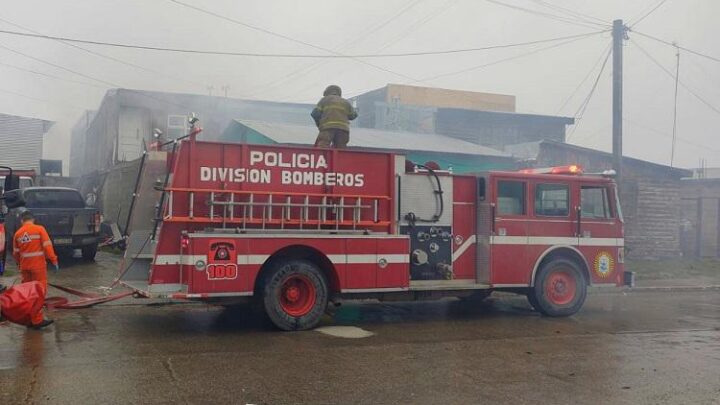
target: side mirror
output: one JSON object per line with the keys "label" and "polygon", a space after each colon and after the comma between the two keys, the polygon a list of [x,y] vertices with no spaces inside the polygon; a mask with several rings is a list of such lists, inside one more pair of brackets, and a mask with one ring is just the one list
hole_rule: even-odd
{"label": "side mirror", "polygon": [[4,186],[4,190],[16,190],[20,188],[20,180],[19,176],[12,174],[8,174],[5,178]]}
{"label": "side mirror", "polygon": [[22,191],[18,189],[14,189],[6,192],[3,197],[5,201],[5,205],[10,209],[17,208],[25,206],[26,202],[23,196]]}

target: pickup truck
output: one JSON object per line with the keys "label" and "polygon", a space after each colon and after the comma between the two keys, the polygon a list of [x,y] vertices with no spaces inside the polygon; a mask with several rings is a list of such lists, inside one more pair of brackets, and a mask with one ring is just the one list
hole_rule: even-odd
{"label": "pickup truck", "polygon": [[[102,215],[98,209],[87,207],[80,193],[76,189],[60,187],[29,187],[5,192],[4,197],[5,203],[9,210],[5,218],[5,225],[6,235],[13,235],[20,225],[20,215],[26,210],[30,210],[33,214],[37,223],[44,226],[51,238],[56,251],[59,255],[72,256],[75,249],[81,249],[83,259],[89,261],[94,260],[98,248],[100,227],[102,222]],[[7,237],[10,242],[12,237]]]}

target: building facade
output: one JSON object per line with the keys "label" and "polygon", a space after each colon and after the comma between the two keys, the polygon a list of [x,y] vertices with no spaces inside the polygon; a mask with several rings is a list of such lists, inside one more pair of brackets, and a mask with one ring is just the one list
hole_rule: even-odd
{"label": "building facade", "polygon": [[[681,211],[682,179],[691,175],[691,171],[657,164],[628,157],[623,157],[623,175],[619,183],[619,193],[625,225],[625,245],[628,256],[636,258],[668,258],[679,257],[682,253],[680,231],[682,226]],[[518,167],[547,167],[574,164],[581,165],[587,173],[599,173],[613,167],[612,154],[600,151],[564,143],[549,141],[543,141],[534,143],[509,146],[505,149],[514,155],[520,162]]]}
{"label": "building facade", "polygon": [[681,197],[681,229],[680,233],[681,241],[681,248],[684,256],[700,258],[715,258],[720,257],[720,178],[705,178],[703,179],[686,179],[682,180]]}
{"label": "building facade", "polygon": [[53,124],[53,122],[41,119],[4,114],[0,114],[0,165],[12,167],[14,169],[27,169],[38,170],[40,161],[43,153],[43,143],[45,135]]}
{"label": "building facade", "polygon": [[71,172],[73,176],[81,176],[98,171],[106,170],[121,162],[132,161],[141,156],[144,146],[153,141],[153,133],[156,129],[162,131],[164,139],[173,139],[185,135],[188,130],[188,118],[191,113],[196,113],[204,130],[203,135],[204,139],[217,140],[222,132],[232,120],[237,118],[313,124],[309,114],[314,106],[307,104],[279,103],[233,99],[224,97],[118,89],[112,89],[107,92],[95,114],[89,113],[76,126],[77,131],[73,130],[73,141],[71,147],[72,162]]}
{"label": "building facade", "polygon": [[566,126],[575,123],[573,118],[516,113],[516,97],[507,95],[399,85],[390,85],[358,96],[353,99],[360,113],[356,123],[360,127],[424,133],[434,133],[501,150],[506,145],[544,140],[565,141]]}

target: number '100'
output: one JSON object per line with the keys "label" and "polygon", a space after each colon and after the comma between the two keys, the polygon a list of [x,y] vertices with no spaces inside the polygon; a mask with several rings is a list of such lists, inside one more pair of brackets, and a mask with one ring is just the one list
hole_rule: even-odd
{"label": "number '100'", "polygon": [[237,265],[233,264],[209,264],[206,269],[209,280],[226,279],[235,279],[237,276]]}

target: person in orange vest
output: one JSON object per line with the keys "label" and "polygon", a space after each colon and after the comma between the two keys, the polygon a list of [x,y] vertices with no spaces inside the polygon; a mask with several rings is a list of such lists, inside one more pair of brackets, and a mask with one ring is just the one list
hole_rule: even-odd
{"label": "person in orange vest", "polygon": [[[13,239],[13,255],[21,272],[22,282],[37,281],[43,285],[44,289],[43,294],[47,294],[47,259],[53,264],[56,272],[59,270],[58,259],[53,247],[52,243],[46,230],[43,226],[35,224],[34,217],[30,211],[24,211],[21,217],[22,221],[22,225],[15,233]],[[32,325],[27,326],[36,329],[41,329],[53,323],[53,320],[44,318],[42,311],[38,311],[32,318]]]}

